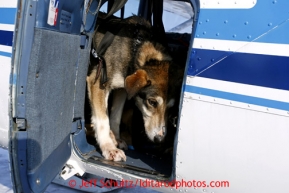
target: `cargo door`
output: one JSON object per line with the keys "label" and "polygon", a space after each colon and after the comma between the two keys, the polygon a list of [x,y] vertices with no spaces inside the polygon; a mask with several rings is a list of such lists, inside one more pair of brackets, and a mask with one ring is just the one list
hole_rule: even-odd
{"label": "cargo door", "polygon": [[15,192],[43,192],[50,183],[61,170],[71,153],[70,134],[83,127],[85,94],[86,90],[86,76],[89,58],[91,33],[93,29],[98,5],[98,1],[72,0],[45,0],[41,1],[29,0],[19,0],[15,27],[12,62],[11,101],[10,156]]}

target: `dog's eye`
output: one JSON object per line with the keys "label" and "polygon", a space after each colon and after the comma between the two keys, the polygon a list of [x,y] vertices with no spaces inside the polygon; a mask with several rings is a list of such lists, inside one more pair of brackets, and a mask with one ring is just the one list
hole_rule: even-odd
{"label": "dog's eye", "polygon": [[148,99],[148,102],[151,106],[156,107],[158,103],[157,102],[155,99]]}

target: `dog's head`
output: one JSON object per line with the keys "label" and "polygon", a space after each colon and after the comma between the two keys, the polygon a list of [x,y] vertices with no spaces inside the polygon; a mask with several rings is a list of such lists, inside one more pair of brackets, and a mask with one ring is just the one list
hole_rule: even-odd
{"label": "dog's head", "polygon": [[142,113],[144,122],[145,130],[148,137],[151,141],[158,142],[162,142],[166,134],[166,112],[168,108],[174,104],[174,99],[168,99],[169,72],[169,61],[162,61],[152,60],[148,62],[142,68],[137,70],[134,74],[128,76],[125,80],[125,88],[127,92],[129,100],[132,96],[135,100],[136,105]]}

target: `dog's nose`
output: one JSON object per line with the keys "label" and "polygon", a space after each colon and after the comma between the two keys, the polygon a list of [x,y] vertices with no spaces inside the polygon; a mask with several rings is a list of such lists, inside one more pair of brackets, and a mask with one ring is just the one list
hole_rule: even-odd
{"label": "dog's nose", "polygon": [[163,141],[164,137],[165,136],[157,135],[154,137],[154,142],[157,143],[161,143]]}
{"label": "dog's nose", "polygon": [[164,125],[161,130],[157,133],[156,134],[154,138],[154,142],[157,143],[161,143],[165,137],[166,133],[166,130]]}

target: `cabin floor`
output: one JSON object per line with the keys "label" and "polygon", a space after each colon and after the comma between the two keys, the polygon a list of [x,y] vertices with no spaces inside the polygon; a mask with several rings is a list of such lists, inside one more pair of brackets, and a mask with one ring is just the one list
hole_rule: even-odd
{"label": "cabin floor", "polygon": [[[151,147],[151,149],[143,150],[136,150],[131,148],[124,151],[127,158],[126,162],[117,162],[109,161],[104,159],[99,148],[95,145],[90,144],[86,141],[89,141],[95,144],[93,139],[90,139],[90,136],[87,136],[84,130],[80,130],[78,133],[73,135],[74,145],[74,149],[84,158],[89,162],[94,163],[100,165],[108,165],[111,167],[121,170],[129,171],[133,173],[141,173],[144,175],[152,175],[158,177],[166,178],[170,176],[172,171],[172,155],[168,153],[169,154],[161,154],[163,155],[158,154],[154,151],[154,147]],[[86,136],[88,140],[83,140]]]}

